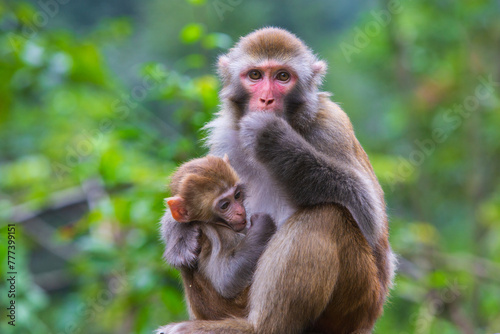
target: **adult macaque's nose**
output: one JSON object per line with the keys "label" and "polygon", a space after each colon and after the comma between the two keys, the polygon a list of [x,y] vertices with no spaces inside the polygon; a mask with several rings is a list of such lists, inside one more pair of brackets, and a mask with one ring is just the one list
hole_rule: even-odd
{"label": "adult macaque's nose", "polygon": [[268,99],[260,98],[260,102],[265,106],[269,106],[269,105],[273,104],[274,100],[273,98]]}

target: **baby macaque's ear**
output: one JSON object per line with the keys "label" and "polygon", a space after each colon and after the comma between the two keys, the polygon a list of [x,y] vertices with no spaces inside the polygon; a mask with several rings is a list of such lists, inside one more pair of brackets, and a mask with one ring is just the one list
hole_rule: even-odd
{"label": "baby macaque's ear", "polygon": [[185,206],[185,202],[183,198],[179,196],[173,196],[175,197],[166,198],[165,201],[169,208],[171,212],[173,218],[177,221],[181,223],[185,223],[190,221],[188,212]]}
{"label": "baby macaque's ear", "polygon": [[227,154],[224,154],[223,160],[227,163],[230,164],[229,158]]}

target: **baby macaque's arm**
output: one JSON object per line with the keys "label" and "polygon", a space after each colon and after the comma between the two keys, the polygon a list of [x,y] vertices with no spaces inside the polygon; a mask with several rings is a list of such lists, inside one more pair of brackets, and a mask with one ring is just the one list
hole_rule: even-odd
{"label": "baby macaque's arm", "polygon": [[276,225],[270,216],[266,214],[254,214],[251,218],[251,227],[240,243],[233,249],[226,252],[222,251],[218,254],[216,254],[209,267],[207,267],[207,275],[215,288],[224,298],[234,298],[246,287],[250,285],[257,262],[266,247],[268,242],[276,230]]}

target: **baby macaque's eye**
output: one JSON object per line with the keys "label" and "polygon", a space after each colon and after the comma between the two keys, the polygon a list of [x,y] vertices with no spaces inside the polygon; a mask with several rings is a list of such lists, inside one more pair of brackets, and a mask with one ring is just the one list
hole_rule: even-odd
{"label": "baby macaque's eye", "polygon": [[235,199],[237,200],[241,198],[241,191],[237,191],[234,196]]}
{"label": "baby macaque's eye", "polygon": [[230,204],[228,201],[224,201],[220,203],[220,209],[224,211],[227,210]]}

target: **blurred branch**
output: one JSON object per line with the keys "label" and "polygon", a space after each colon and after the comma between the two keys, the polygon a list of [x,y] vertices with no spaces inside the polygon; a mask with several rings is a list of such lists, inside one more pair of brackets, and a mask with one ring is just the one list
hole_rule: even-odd
{"label": "blurred branch", "polygon": [[[425,277],[428,273],[436,268],[439,268],[454,271],[463,271],[470,272],[478,278],[491,281],[495,283],[500,283],[500,264],[481,257],[468,254],[447,254],[434,251],[432,255],[432,259],[434,262],[433,266],[429,268],[423,268],[417,265],[413,262],[402,256],[398,256],[398,265],[397,272],[415,280]],[[411,256],[420,260],[426,258],[425,254],[416,253]]]}
{"label": "blurred branch", "polygon": [[23,231],[30,236],[42,246],[64,260],[68,260],[74,256],[77,252],[76,248],[71,245],[54,245],[53,240],[53,236],[55,233],[56,229],[50,225],[40,218],[35,217],[25,223],[25,227]]}
{"label": "blurred branch", "polygon": [[481,257],[474,256],[469,254],[452,255],[444,254],[436,254],[438,260],[442,262],[446,267],[456,270],[470,271],[472,267],[474,276],[483,279],[487,279],[492,281],[498,283],[500,282],[500,265],[494,262]]}
{"label": "blurred branch", "polygon": [[397,272],[398,274],[402,274],[409,277],[410,278],[417,280],[423,277],[425,274],[421,268],[420,268],[412,262],[405,258],[401,256],[398,256],[398,261]]}
{"label": "blurred branch", "polygon": [[48,201],[51,205],[45,208],[38,210],[32,210],[28,209],[35,205],[35,201],[24,203],[13,208],[13,213],[10,220],[16,223],[23,223],[24,227],[24,233],[28,235],[40,245],[62,259],[68,260],[75,255],[77,251],[73,245],[54,245],[52,241],[56,228],[47,223],[40,217],[51,212],[61,210],[74,205],[84,203],[85,199],[85,195],[80,188],[76,187],[54,193],[50,197]]}
{"label": "blurred branch", "polygon": [[70,285],[74,280],[70,276],[66,270],[60,269],[62,270],[55,270],[47,272],[36,274],[34,277],[35,283],[43,288],[44,290],[49,291],[57,290]]}
{"label": "blurred branch", "polygon": [[85,180],[82,184],[82,188],[85,199],[89,206],[90,210],[94,210],[98,205],[99,201],[104,200],[111,203],[110,197],[105,190],[103,179],[99,177],[95,177]]}
{"label": "blurred branch", "polygon": [[448,305],[447,309],[450,317],[450,320],[460,329],[462,333],[467,334],[475,334],[474,328],[468,316],[464,313],[463,309],[459,303],[455,301]]}
{"label": "blurred branch", "polygon": [[11,221],[18,223],[23,223],[49,212],[63,209],[70,206],[83,203],[86,201],[86,195],[79,186],[61,191],[53,193],[48,200],[49,205],[42,209],[38,210],[29,209],[34,206],[39,202],[32,201],[16,206],[12,209],[13,213],[11,216]]}
{"label": "blurred branch", "polygon": [[116,215],[114,211],[114,207],[111,199],[105,188],[104,182],[100,176],[97,175],[92,178],[85,180],[82,184],[82,188],[86,196],[87,202],[90,210],[95,210],[102,203],[112,210],[112,218],[108,219],[103,219],[98,226],[95,233],[97,233],[102,238],[106,238],[108,241],[116,243],[120,242],[121,236],[119,227],[116,223]]}
{"label": "blurred branch", "polygon": [[[89,185],[85,185],[85,181],[83,187],[75,187],[56,192],[50,195],[46,206],[37,210],[30,209],[35,206],[38,205],[39,201],[31,201],[16,206],[12,208],[12,214],[10,220],[15,223],[23,223],[30,220],[48,213],[50,212],[62,210],[71,206],[87,202],[90,209],[96,202],[98,189],[93,189],[95,182],[91,180]],[[131,184],[123,184],[110,191],[110,193],[128,188]]]}
{"label": "blurred branch", "polygon": [[[96,177],[83,182],[82,187],[76,187],[57,192],[51,195],[48,201],[49,205],[39,210],[29,209],[39,203],[32,201],[14,207],[12,211],[11,220],[16,223],[22,223],[24,226],[24,232],[43,247],[62,259],[67,260],[71,259],[78,251],[72,244],[62,245],[55,245],[53,242],[53,237],[57,229],[45,221],[41,217],[47,214],[60,211],[75,205],[87,203],[90,210],[95,209],[99,201],[103,199],[110,202],[110,198],[104,187],[104,183]],[[66,224],[70,222],[69,218]]]}

